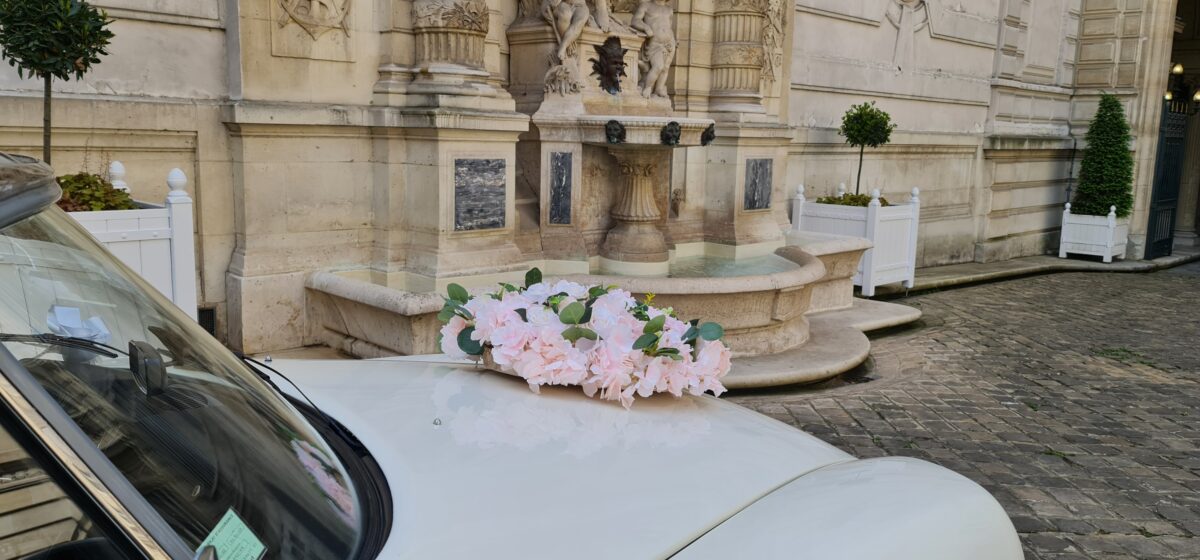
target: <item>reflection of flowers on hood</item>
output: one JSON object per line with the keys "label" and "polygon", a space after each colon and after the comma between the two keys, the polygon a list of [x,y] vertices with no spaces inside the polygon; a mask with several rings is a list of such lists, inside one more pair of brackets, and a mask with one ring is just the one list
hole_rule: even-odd
{"label": "reflection of flowers on hood", "polygon": [[354,526],[357,522],[357,508],[354,500],[340,470],[334,466],[327,455],[306,441],[295,439],[291,441],[291,447],[302,465],[329,500],[334,507],[334,511],[348,525]]}
{"label": "reflection of flowers on hood", "polygon": [[602,451],[681,447],[693,444],[707,436],[713,427],[698,410],[702,404],[692,400],[679,401],[664,409],[665,413],[649,416],[626,413],[620,408],[578,406],[569,400],[544,399],[531,393],[506,394],[492,399],[493,391],[479,392],[488,398],[478,399],[473,397],[459,403],[456,398],[468,383],[477,383],[472,373],[452,372],[441,377],[433,392],[432,399],[436,416],[442,419],[456,443],[487,449],[505,447],[527,450],[561,447],[561,452],[574,457],[586,457]]}

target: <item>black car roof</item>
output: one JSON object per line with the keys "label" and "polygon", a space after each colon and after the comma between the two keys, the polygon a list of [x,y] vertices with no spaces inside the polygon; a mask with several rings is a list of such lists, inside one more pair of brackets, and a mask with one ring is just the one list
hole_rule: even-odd
{"label": "black car roof", "polygon": [[56,201],[61,195],[61,190],[58,185],[52,168],[46,163],[31,157],[0,152],[0,229],[35,213]]}

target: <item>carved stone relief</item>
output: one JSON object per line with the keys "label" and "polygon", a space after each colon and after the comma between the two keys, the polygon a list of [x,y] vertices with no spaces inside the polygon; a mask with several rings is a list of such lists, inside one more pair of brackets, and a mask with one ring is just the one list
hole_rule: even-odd
{"label": "carved stone relief", "polygon": [[281,28],[294,21],[298,25],[314,40],[327,31],[339,29],[348,36],[349,31],[345,22],[351,6],[351,0],[278,0],[283,12],[278,23]]}
{"label": "carved stone relief", "polygon": [[893,63],[900,72],[912,68],[915,61],[915,34],[927,26],[929,22],[927,6],[925,0],[892,0],[886,12],[886,17],[897,30],[897,34],[893,56]]}
{"label": "carved stone relief", "polygon": [[622,47],[620,38],[610,35],[603,44],[594,46],[597,57],[588,60],[592,63],[593,75],[598,77],[601,89],[610,94],[620,94],[620,78],[626,76],[624,57],[628,50]]}
{"label": "carved stone relief", "polygon": [[785,9],[786,3],[782,0],[767,0],[764,25],[762,33],[763,49],[763,59],[762,77],[764,81],[773,82],[780,78],[780,74],[784,63],[784,54],[783,50],[786,14]]}

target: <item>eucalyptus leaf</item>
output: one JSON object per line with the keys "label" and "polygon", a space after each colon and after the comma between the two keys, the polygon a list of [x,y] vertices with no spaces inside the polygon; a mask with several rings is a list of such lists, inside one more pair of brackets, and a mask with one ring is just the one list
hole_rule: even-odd
{"label": "eucalyptus leaf", "polygon": [[559,312],[558,316],[561,321],[566,324],[579,324],[586,311],[584,306],[579,302],[572,302]]}
{"label": "eucalyptus leaf", "polygon": [[710,341],[716,341],[723,337],[724,333],[723,327],[716,323],[710,322],[700,324],[699,331],[699,335],[704,339]]}
{"label": "eucalyptus leaf", "polygon": [[656,333],[662,331],[665,325],[666,315],[660,315],[649,320],[646,324],[643,330],[644,333]]}
{"label": "eucalyptus leaf", "polygon": [[450,299],[464,305],[469,301],[469,295],[466,289],[460,285],[455,283],[452,283],[447,286],[447,292]]}
{"label": "eucalyptus leaf", "polygon": [[523,321],[528,322],[527,311],[527,309],[523,308],[519,308],[514,311],[520,316]]}
{"label": "eucalyptus leaf", "polygon": [[444,323],[449,321],[455,314],[454,308],[448,305],[442,308],[438,314],[437,317],[439,321]]}
{"label": "eucalyptus leaf", "polygon": [[691,342],[695,340],[699,334],[699,329],[693,325],[688,328],[684,335],[682,339],[685,342]]}
{"label": "eucalyptus leaf", "polygon": [[525,276],[525,287],[527,288],[542,281],[542,275],[541,270],[535,267],[530,269]]}
{"label": "eucalyptus leaf", "polygon": [[659,338],[657,334],[642,334],[635,342],[633,346],[633,350],[642,350],[651,346],[657,342]]}
{"label": "eucalyptus leaf", "polygon": [[474,327],[467,327],[460,332],[457,338],[459,348],[466,354],[475,356],[482,355],[483,351],[483,347],[480,342],[472,339],[471,336],[474,332]]}

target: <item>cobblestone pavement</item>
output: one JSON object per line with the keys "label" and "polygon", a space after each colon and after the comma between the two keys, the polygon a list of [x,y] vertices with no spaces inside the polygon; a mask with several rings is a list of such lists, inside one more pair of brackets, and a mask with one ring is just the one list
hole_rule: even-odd
{"label": "cobblestone pavement", "polygon": [[1022,537],[1028,559],[1200,559],[1200,263],[1151,274],[1056,274],[941,292],[898,301],[924,310],[921,327],[874,339],[871,352],[877,381],[825,390],[791,389],[736,395],[731,399],[801,428],[859,457],[902,455],[933,461],[970,477],[992,492],[1008,511]]}

